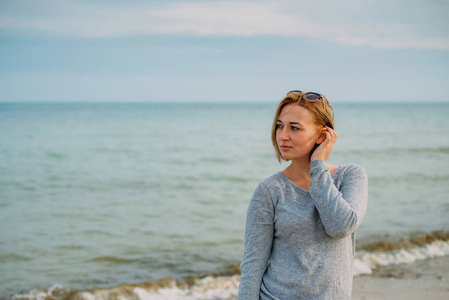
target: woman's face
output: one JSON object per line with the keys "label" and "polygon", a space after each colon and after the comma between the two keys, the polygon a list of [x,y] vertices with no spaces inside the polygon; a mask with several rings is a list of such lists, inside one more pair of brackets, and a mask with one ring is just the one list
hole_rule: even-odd
{"label": "woman's face", "polygon": [[314,120],[312,112],[306,108],[295,104],[287,104],[282,110],[277,120],[276,133],[276,140],[283,159],[290,160],[309,158],[312,150],[320,137],[321,133]]}

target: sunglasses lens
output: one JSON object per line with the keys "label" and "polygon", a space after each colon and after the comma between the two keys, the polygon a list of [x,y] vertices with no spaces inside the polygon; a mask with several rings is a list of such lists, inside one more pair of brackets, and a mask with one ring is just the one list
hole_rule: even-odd
{"label": "sunglasses lens", "polygon": [[314,101],[322,97],[320,94],[314,93],[306,93],[304,96],[305,99],[309,101]]}
{"label": "sunglasses lens", "polygon": [[293,90],[291,91],[290,91],[286,94],[293,93],[302,93],[302,91],[300,90]]}

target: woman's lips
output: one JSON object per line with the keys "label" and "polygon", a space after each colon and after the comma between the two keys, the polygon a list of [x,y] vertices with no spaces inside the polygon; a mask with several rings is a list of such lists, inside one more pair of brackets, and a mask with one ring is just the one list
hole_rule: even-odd
{"label": "woman's lips", "polygon": [[286,151],[290,149],[291,147],[290,146],[282,145],[281,144],[280,148],[282,151]]}

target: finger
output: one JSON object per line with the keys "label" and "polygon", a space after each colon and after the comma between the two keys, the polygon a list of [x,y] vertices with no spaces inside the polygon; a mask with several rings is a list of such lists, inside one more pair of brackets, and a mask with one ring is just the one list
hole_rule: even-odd
{"label": "finger", "polygon": [[323,132],[328,133],[331,135],[333,134],[333,130],[330,128],[326,126],[325,126],[324,130],[326,130]]}
{"label": "finger", "polygon": [[335,130],[334,130],[331,128],[327,126],[325,126],[328,133],[329,132],[333,138],[337,138],[338,136],[338,135]]}
{"label": "finger", "polygon": [[325,134],[328,139],[329,135],[328,137],[329,134],[331,137],[332,133],[330,130],[330,127],[329,129],[326,125],[323,129],[323,133]]}
{"label": "finger", "polygon": [[331,128],[326,126],[328,131],[333,133],[337,133],[336,132],[335,130]]}
{"label": "finger", "polygon": [[336,138],[337,138],[335,133],[333,132],[327,131],[326,134],[326,140],[328,143],[329,144],[334,144],[336,142]]}

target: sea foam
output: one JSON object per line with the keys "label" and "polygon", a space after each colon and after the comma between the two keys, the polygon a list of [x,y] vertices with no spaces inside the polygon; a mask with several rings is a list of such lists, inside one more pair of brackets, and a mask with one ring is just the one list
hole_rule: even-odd
{"label": "sea foam", "polygon": [[421,260],[449,255],[449,241],[438,240],[421,247],[415,247],[408,249],[402,249],[391,251],[376,251],[372,252],[364,251],[357,251],[354,263],[354,268],[353,270],[354,276],[365,274],[372,274],[373,270],[380,266],[403,264],[412,263],[418,260]]}
{"label": "sea foam", "polygon": [[[127,284],[120,286],[108,288],[94,288],[82,290],[71,290],[61,286],[54,286],[46,290],[32,290],[27,293],[14,295],[11,300],[45,300],[49,299],[56,300],[98,300],[108,299],[115,300],[160,300],[164,299],[177,300],[229,300],[237,298],[240,279],[240,274],[225,276],[208,276],[201,278],[191,278],[188,282],[169,278],[140,284]],[[377,250],[373,251],[361,250],[356,252],[353,271],[355,276],[366,274],[372,274],[375,269],[381,266],[395,265],[400,264],[410,264],[416,261],[421,260],[445,256],[449,256],[449,241],[443,240],[435,240],[422,246],[389,250]]]}

